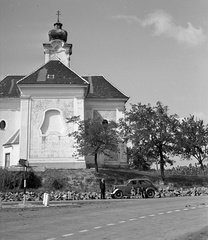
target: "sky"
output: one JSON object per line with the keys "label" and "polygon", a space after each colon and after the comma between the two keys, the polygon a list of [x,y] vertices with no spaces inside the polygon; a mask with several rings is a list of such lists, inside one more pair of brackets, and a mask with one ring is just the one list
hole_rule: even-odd
{"label": "sky", "polygon": [[192,114],[208,123],[208,0],[57,0],[0,0],[0,80],[9,74],[14,75],[27,75],[37,69],[44,64],[43,43],[49,43],[48,34],[49,30],[53,29],[53,25],[57,20],[57,11],[61,11],[60,20],[68,34],[68,42],[73,44],[70,67],[74,71],[80,75],[102,75],[122,92],[130,98],[127,104],[127,109],[133,104],[140,103],[155,106],[157,101],[161,101],[163,105],[168,106],[170,114],[176,114],[180,117],[187,117]]}

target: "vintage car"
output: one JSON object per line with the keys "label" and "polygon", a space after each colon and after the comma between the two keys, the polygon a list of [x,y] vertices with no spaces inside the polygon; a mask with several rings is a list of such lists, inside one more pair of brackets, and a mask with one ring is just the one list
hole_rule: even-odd
{"label": "vintage car", "polygon": [[158,191],[157,187],[153,185],[153,184],[149,179],[143,178],[139,178],[137,179],[131,179],[126,181],[125,184],[121,185],[114,185],[113,188],[113,192],[111,193],[111,197],[114,198],[120,199],[124,197],[125,196],[129,197],[131,196],[132,186],[135,190],[139,189],[143,189],[142,190],[145,198],[154,198],[156,190],[157,191]]}

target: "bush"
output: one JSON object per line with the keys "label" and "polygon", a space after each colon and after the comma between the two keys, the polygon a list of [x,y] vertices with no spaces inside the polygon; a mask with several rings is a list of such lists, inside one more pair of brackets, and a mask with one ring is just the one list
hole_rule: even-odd
{"label": "bush", "polygon": [[66,188],[67,184],[67,180],[66,178],[62,178],[55,176],[53,177],[48,177],[45,179],[44,180],[43,184],[43,188],[47,190],[61,190]]}
{"label": "bush", "polygon": [[[42,186],[42,179],[38,176],[34,174],[36,173],[32,172],[28,172],[26,176],[27,186],[27,188],[31,188],[36,189]],[[21,188],[23,188],[23,185],[21,185]]]}
{"label": "bush", "polygon": [[52,187],[56,190],[61,190],[62,189],[64,185],[62,180],[58,179],[54,179],[54,181],[52,183]]}
{"label": "bush", "polygon": [[[24,172],[20,171],[15,172],[6,170],[7,169],[0,169],[0,191],[11,190],[16,190],[23,189],[24,187]],[[26,173],[26,187],[29,188],[37,189],[37,188],[41,187],[41,178],[35,175],[34,172],[31,171]]]}

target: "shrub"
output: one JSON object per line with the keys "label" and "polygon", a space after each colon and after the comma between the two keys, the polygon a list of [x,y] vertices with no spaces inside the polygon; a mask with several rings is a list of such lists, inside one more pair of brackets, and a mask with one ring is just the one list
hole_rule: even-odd
{"label": "shrub", "polygon": [[[23,189],[24,187],[24,172],[20,171],[9,171],[5,169],[0,169],[0,191],[12,190],[16,190]],[[37,189],[37,188],[41,187],[41,178],[35,175],[34,172],[30,171],[26,173],[26,187],[29,188]]]}
{"label": "shrub", "polygon": [[58,190],[65,189],[67,186],[67,179],[65,178],[63,178],[55,176],[53,177],[48,177],[44,179],[43,184],[43,188],[47,190]]}
{"label": "shrub", "polygon": [[54,179],[54,181],[52,183],[52,187],[56,190],[61,190],[62,189],[64,185],[62,180],[60,179]]}
{"label": "shrub", "polygon": [[[27,188],[32,188],[36,189],[42,186],[42,181],[41,177],[40,177],[34,174],[36,173],[33,172],[28,172],[26,176],[27,186]],[[23,185],[21,185],[21,188],[23,188]]]}

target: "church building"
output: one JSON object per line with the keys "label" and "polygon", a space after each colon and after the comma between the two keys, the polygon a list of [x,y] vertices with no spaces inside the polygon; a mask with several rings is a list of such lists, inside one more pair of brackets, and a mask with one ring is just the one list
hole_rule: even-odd
{"label": "church building", "polygon": [[[43,44],[43,50],[45,58],[45,62],[42,66],[36,67],[34,71],[25,76],[9,75],[0,81],[0,167],[7,168],[11,168],[17,166],[20,158],[28,161],[31,167],[52,168],[66,168],[71,169],[84,168],[93,166],[94,161],[93,157],[74,157],[75,150],[73,137],[68,135],[77,129],[76,123],[67,123],[67,118],[74,116],[80,116],[81,120],[92,118],[100,117],[109,121],[112,120],[117,122],[123,116],[124,110],[128,97],[116,88],[102,75],[97,76],[81,76],[70,68],[70,57],[72,53],[72,44],[67,43],[67,31],[62,29],[62,23],[59,22],[59,14],[53,30],[49,31],[49,42]],[[121,144],[119,153],[115,153],[113,157],[108,157],[102,155],[98,156],[98,165],[101,167],[125,167],[127,164],[127,159],[125,146]]]}

